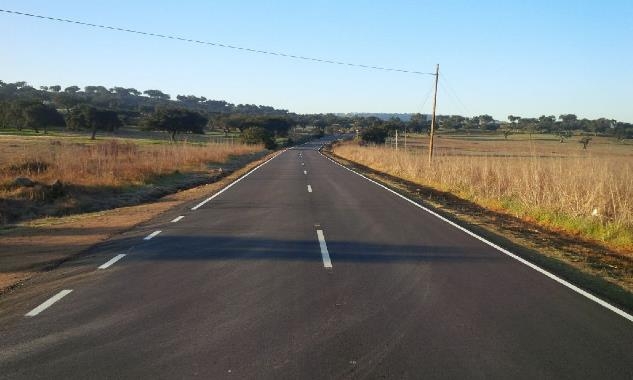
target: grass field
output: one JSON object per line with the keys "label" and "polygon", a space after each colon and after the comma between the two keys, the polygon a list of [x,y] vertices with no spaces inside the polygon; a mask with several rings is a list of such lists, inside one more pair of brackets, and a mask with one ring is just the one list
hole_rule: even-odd
{"label": "grass field", "polygon": [[450,192],[488,208],[509,213],[553,229],[557,229],[602,242],[617,249],[633,252],[633,144],[602,137],[593,137],[587,149],[583,149],[577,136],[561,144],[553,135],[514,135],[505,140],[502,136],[491,134],[447,134],[437,136],[435,143],[436,149],[433,165],[429,166],[426,136],[408,136],[406,150],[401,137],[398,151],[392,142],[384,146],[362,147],[355,143],[349,143],[335,147],[336,154],[369,167],[427,186]]}
{"label": "grass field", "polygon": [[[52,134],[48,136],[4,135],[0,137],[0,223],[20,219],[20,207],[37,217],[55,213],[55,207],[43,212],[44,206],[58,205],[60,210],[82,209],[72,205],[84,195],[88,193],[100,198],[109,193],[116,194],[120,192],[160,185],[164,185],[166,181],[186,181],[193,182],[191,177],[208,175],[211,171],[234,157],[252,154],[263,151],[263,147],[259,145],[243,145],[234,140],[211,135],[196,136],[194,141],[170,143],[162,136],[158,139],[148,135],[120,137],[105,137],[92,141],[81,135]],[[16,178],[25,177],[35,183],[30,186],[21,186],[15,183]],[[58,180],[66,190],[62,191],[51,185]],[[82,202],[90,202],[89,198]]]}

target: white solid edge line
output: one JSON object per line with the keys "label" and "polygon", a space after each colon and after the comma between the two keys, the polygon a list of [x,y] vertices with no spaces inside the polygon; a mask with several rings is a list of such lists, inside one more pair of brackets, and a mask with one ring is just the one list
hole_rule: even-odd
{"label": "white solid edge line", "polygon": [[54,304],[54,303],[58,301],[73,291],[69,289],[66,289],[61,291],[44,302],[26,314],[24,315],[28,317],[32,317],[37,315]]}
{"label": "white solid edge line", "polygon": [[321,155],[337,165],[355,174],[392,193],[430,214],[488,245],[497,250],[529,267],[546,276],[564,286],[583,296],[628,320],[633,322],[633,316],[603,300],[563,279],[540,267],[528,261],[505,249],[486,239],[442,216],[430,209],[375,181],[337,162],[320,152]]}
{"label": "white solid edge line", "polygon": [[311,193],[312,192],[312,188],[311,185],[307,185],[307,191]]}
{"label": "white solid edge line", "polygon": [[332,265],[324,235],[322,230],[317,230],[317,236],[320,246],[320,251],[321,251],[324,268],[332,268]]}
{"label": "white solid edge line", "polygon": [[125,254],[119,254],[105,263],[98,267],[98,269],[106,269],[108,268],[121,259],[127,255]]}
{"label": "white solid edge line", "polygon": [[177,217],[170,222],[174,223],[178,222],[184,218],[184,216],[179,216]]}
{"label": "white solid edge line", "polygon": [[161,230],[156,230],[158,231],[155,231],[150,234],[143,239],[145,240],[150,240],[162,232]]}
{"label": "white solid edge line", "polygon": [[225,187],[210,197],[197,204],[197,205],[191,208],[192,212],[198,209],[224,192],[245,178],[251,174],[283,153],[287,151],[287,149],[285,149],[264,162],[253,169]]}

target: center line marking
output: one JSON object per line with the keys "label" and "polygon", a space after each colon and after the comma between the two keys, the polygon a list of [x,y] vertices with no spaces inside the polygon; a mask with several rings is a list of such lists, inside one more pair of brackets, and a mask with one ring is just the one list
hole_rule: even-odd
{"label": "center line marking", "polygon": [[125,254],[119,254],[113,258],[105,263],[98,267],[98,269],[106,269],[111,266],[115,263],[127,255]]}
{"label": "center line marking", "polygon": [[307,185],[307,189],[309,193],[310,192],[311,194],[312,190],[312,189],[311,185]]}
{"label": "center line marking", "polygon": [[37,315],[54,304],[54,303],[58,301],[67,295],[72,292],[72,290],[66,289],[61,291],[55,295],[26,314],[24,315],[28,317],[33,317]]}
{"label": "center line marking", "polygon": [[162,232],[161,230],[156,230],[158,231],[155,231],[150,234],[143,239],[146,240],[150,240]]}
{"label": "center line marking", "polygon": [[305,165],[302,161],[301,165],[304,166]]}
{"label": "center line marking", "polygon": [[322,257],[324,268],[332,268],[332,265],[328,250],[324,236],[323,231],[319,229],[318,231],[317,229],[317,236],[319,241]]}
{"label": "center line marking", "polygon": [[184,218],[184,216],[179,216],[177,217],[170,222],[174,223],[178,222]]}
{"label": "center line marking", "polygon": [[307,171],[305,169],[304,171],[304,175],[307,175]]}

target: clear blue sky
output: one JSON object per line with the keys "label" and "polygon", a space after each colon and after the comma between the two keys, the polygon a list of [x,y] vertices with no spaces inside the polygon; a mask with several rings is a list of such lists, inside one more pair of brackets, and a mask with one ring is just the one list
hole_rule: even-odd
{"label": "clear blue sky", "polygon": [[[588,1],[540,0],[526,2],[504,1],[269,1],[68,1],[0,0],[0,8],[255,48],[335,60],[432,72],[439,62],[441,74],[438,113],[475,115],[487,113],[501,120],[512,114],[525,117],[569,113],[589,118],[606,117],[633,123],[633,0]],[[191,94],[232,102],[268,105],[301,113],[324,112],[430,112],[431,101],[426,99],[432,84],[432,77],[326,65],[59,23],[0,13],[0,79],[7,81],[25,80],[32,85],[94,85],[135,87],[140,90],[160,89],[172,95]]]}

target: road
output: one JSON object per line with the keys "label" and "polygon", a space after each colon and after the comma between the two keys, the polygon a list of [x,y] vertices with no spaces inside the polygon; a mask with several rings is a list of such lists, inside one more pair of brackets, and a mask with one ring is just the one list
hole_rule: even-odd
{"label": "road", "polygon": [[[91,270],[38,291],[9,311],[0,328],[0,378],[56,379],[119,378],[295,379],[372,378],[632,379],[633,375],[633,323],[446,222],[327,159],[317,151],[318,142],[283,152],[206,203],[193,202],[189,207],[101,245],[80,265],[94,264]],[[70,270],[79,264],[70,262],[57,271]]]}

